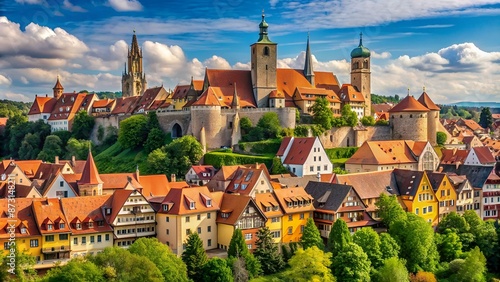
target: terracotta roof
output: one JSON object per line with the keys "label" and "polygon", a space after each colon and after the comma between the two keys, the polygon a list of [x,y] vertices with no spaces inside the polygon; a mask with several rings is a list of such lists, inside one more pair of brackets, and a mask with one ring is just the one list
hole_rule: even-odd
{"label": "terracotta roof", "polygon": [[365,102],[365,100],[361,92],[353,86],[350,84],[343,84],[339,92],[339,96],[342,101],[349,102]]}
{"label": "terracotta roof", "polygon": [[285,97],[285,95],[281,92],[277,90],[274,90],[270,92],[269,98],[282,99],[286,98]]}
{"label": "terracotta roof", "polygon": [[131,190],[119,189],[121,190],[116,190],[113,194],[111,198],[111,202],[106,202],[111,204],[107,204],[102,208],[111,208],[111,214],[109,215],[105,215],[107,221],[110,225],[113,222],[120,211],[124,204],[131,195],[135,192],[136,192],[140,195],[142,195],[139,191],[135,190]]}
{"label": "terracotta roof", "polygon": [[293,139],[293,142],[288,153],[283,162],[283,164],[304,164],[312,149],[315,141],[317,137],[298,137]]}
{"label": "terracotta roof", "polygon": [[90,106],[92,100],[86,96],[88,95],[84,93],[63,93],[57,100],[54,106],[50,116],[47,120],[69,120],[73,119],[74,115],[82,108]]}
{"label": "terracotta roof", "polygon": [[103,182],[100,177],[96,166],[91,152],[90,149],[88,155],[85,165],[81,178],[78,182],[79,185],[86,185],[90,184],[93,185],[102,184]]}
{"label": "terracotta roof", "polygon": [[301,212],[309,212],[314,210],[313,205],[308,205],[296,206],[288,207],[288,203],[291,201],[309,200],[313,200],[313,197],[308,193],[306,191],[303,187],[293,187],[295,188],[278,189],[274,191],[274,193],[281,207],[285,214],[289,214]]}
{"label": "terracotta roof", "polygon": [[142,187],[142,194],[147,197],[154,196],[163,196],[167,195],[170,189],[170,184],[165,174],[161,174],[157,175],[139,175],[139,182]]}
{"label": "terracotta roof", "polygon": [[[17,219],[15,232],[16,234],[16,238],[19,238],[40,235],[32,208],[33,199],[29,198],[17,198],[15,202],[14,218],[9,218],[6,216],[9,212],[8,211],[8,199],[0,199],[0,239],[9,238],[10,234],[7,232],[7,228],[8,224],[13,222],[7,222],[13,219]],[[26,228],[26,233],[22,233],[21,230],[22,227]]]}
{"label": "terracotta roof", "polygon": [[489,148],[485,146],[481,146],[483,147],[473,147],[472,149],[476,154],[481,164],[487,164],[494,163],[496,162],[495,158]]}
{"label": "terracotta roof", "polygon": [[[112,231],[111,226],[105,221],[101,207],[103,206],[110,205],[112,195],[105,195],[103,196],[88,196],[84,197],[62,198],[61,200],[61,204],[67,219],[72,224],[71,228],[73,234],[83,234],[101,232],[108,232]],[[82,223],[81,229],[77,229],[75,223]],[[101,227],[98,222],[103,222]],[[87,223],[92,222],[92,227]]]}
{"label": "terracotta roof", "polygon": [[103,183],[103,188],[104,190],[111,189],[122,189],[126,187],[130,180],[131,185],[136,189],[141,189],[142,185],[137,181],[135,173],[113,173],[111,174],[100,174],[100,178],[102,179]]}
{"label": "terracotta roof", "polygon": [[76,161],[70,160],[60,160],[60,164],[64,164],[68,163],[73,170],[73,171],[75,174],[79,174],[83,173],[83,172],[86,162],[85,160],[74,160]]}
{"label": "terracotta roof", "polygon": [[[179,188],[175,188],[171,189],[162,202],[162,205],[167,205],[169,210],[165,212],[163,208],[159,209],[159,213],[174,214],[178,215],[193,214],[211,211],[216,211],[220,208],[217,202],[213,200],[211,194],[206,186],[199,186],[201,187]],[[195,208],[191,209],[191,203],[194,203],[194,207]]]}
{"label": "terracotta roof", "polygon": [[415,99],[413,96],[408,95],[391,109],[388,111],[392,113],[397,112],[428,112],[429,110]]}
{"label": "terracotta roof", "polygon": [[[32,206],[34,215],[41,234],[45,234],[70,232],[69,222],[65,216],[60,204],[60,200],[56,198],[46,199],[33,199],[33,204]],[[52,224],[52,230],[48,230],[48,224]],[[64,228],[60,228],[60,224],[64,224]]]}
{"label": "terracotta roof", "polygon": [[441,164],[463,164],[465,161],[469,153],[469,150],[455,149],[442,149],[441,151],[442,155],[441,160]]}
{"label": "terracotta roof", "polygon": [[303,70],[291,69],[286,69],[278,68],[276,71],[276,76],[277,90],[285,95],[285,107],[294,107],[293,98],[292,98],[296,88],[299,87],[312,87],[308,80],[303,76]]}
{"label": "terracotta roof", "polygon": [[163,87],[164,86],[159,86],[161,87],[156,87],[147,89],[140,97],[140,101],[136,104],[135,108],[135,112],[139,112],[141,110],[145,110],[149,108],[155,101],[155,100],[159,100],[164,101],[167,97],[167,93]]}
{"label": "terracotta roof", "polygon": [[[226,193],[237,193],[247,195],[251,192],[257,183],[257,182],[261,176],[265,177],[270,183],[270,176],[266,174],[262,168],[257,168],[239,167],[234,176],[229,184],[226,188]],[[268,187],[270,191],[273,187]]]}
{"label": "terracotta roof", "polygon": [[406,143],[410,148],[415,156],[419,157],[422,153],[428,143],[427,141],[421,141],[405,140]]}
{"label": "terracotta roof", "polygon": [[377,120],[384,120],[388,121],[390,117],[388,112],[376,112],[377,118]]}
{"label": "terracotta roof", "polygon": [[279,205],[279,204],[273,193],[260,193],[255,195],[255,201],[258,207],[268,218],[282,216],[283,212]]}
{"label": "terracotta roof", "polygon": [[136,104],[139,100],[142,97],[138,96],[135,96],[131,97],[122,97],[117,99],[116,101],[116,105],[112,111],[111,114],[124,114],[131,113],[134,109]]}
{"label": "terracotta roof", "polygon": [[102,100],[98,100],[94,101],[92,107],[95,108],[104,108],[109,106],[117,100],[113,99],[104,99]]}
{"label": "terracotta roof", "polygon": [[340,101],[334,91],[326,89],[319,88],[305,87],[297,87],[293,97],[295,101],[306,100],[315,101],[318,96],[324,97],[325,98],[331,103],[340,103]]}
{"label": "terracotta roof", "polygon": [[60,82],[59,77],[58,75],[57,80],[55,86],[53,87],[54,91],[56,89],[64,89],[61,83]]}
{"label": "terracotta roof", "polygon": [[172,99],[185,99],[190,88],[190,87],[189,83],[188,85],[177,85],[174,90],[173,94]]}
{"label": "terracotta roof", "polygon": [[419,186],[424,176],[424,171],[418,171],[398,169],[394,169],[393,174],[394,175],[398,190],[398,194],[403,196],[407,195],[408,196],[415,196]]}
{"label": "terracotta roof", "polygon": [[206,69],[206,77],[209,87],[217,87],[220,95],[222,103],[230,107],[235,89],[235,82],[236,84],[236,89],[241,107],[256,107],[253,93],[251,77],[251,72],[248,70],[224,70]]}
{"label": "terracotta roof", "polygon": [[409,145],[405,140],[394,140],[392,141],[365,141],[352,157],[346,161],[346,164],[375,164],[379,165],[384,164],[409,163],[413,163],[417,162],[412,153],[411,147]]}
{"label": "terracotta roof", "polygon": [[19,161],[15,161],[15,163],[23,172],[28,178],[32,178],[35,174],[42,162],[41,160],[17,160]]}
{"label": "terracotta roof", "polygon": [[208,87],[207,90],[200,95],[201,96],[190,105],[193,106],[214,106],[229,107],[229,105],[225,103],[224,95],[222,93],[220,88],[218,87]]}
{"label": "terracotta roof", "polygon": [[[251,197],[246,195],[232,194],[224,193],[221,201],[220,210],[217,215],[217,223],[232,225],[235,226],[238,220],[247,206],[252,205],[256,208],[259,213],[261,213],[263,218],[266,218],[259,208],[257,206],[255,202]],[[227,213],[230,215],[227,217],[222,217],[222,213]]]}
{"label": "terracotta roof", "polygon": [[337,174],[335,178],[334,183],[342,184],[347,185],[351,185],[356,191],[360,197],[362,199],[379,198],[380,194],[385,194],[389,195],[387,187],[392,188],[396,186],[392,177],[392,170],[387,170],[385,171],[365,172],[361,173],[343,174],[344,175]]}
{"label": "terracotta roof", "polygon": [[41,97],[37,96],[34,101],[27,115],[31,115],[45,113],[51,113],[55,104],[56,104],[57,100],[56,98],[50,97]]}
{"label": "terracotta roof", "polygon": [[292,137],[284,137],[282,140],[281,144],[277,153],[275,154],[278,156],[283,156],[285,151],[288,146],[288,145],[292,139]]}
{"label": "terracotta roof", "polygon": [[64,166],[64,164],[63,164],[42,163],[41,163],[33,178],[36,179],[48,179],[51,175],[55,175],[60,171],[61,171]]}
{"label": "terracotta roof", "polygon": [[190,167],[193,169],[193,170],[197,175],[199,179],[204,180],[209,180],[213,177],[215,172],[215,168],[211,165],[194,165]]}
{"label": "terracotta roof", "polygon": [[336,76],[336,75],[331,72],[326,72],[316,71],[314,72],[315,78],[315,83],[316,88],[322,88],[331,90],[335,92],[336,93],[338,93],[340,89],[340,85]]}
{"label": "terracotta roof", "polygon": [[466,126],[467,127],[473,131],[482,130],[484,130],[478,123],[471,119],[462,119],[462,118],[458,120],[457,123],[458,124],[462,126]]}
{"label": "terracotta roof", "polygon": [[436,110],[439,111],[440,109],[430,98],[426,92],[423,92],[419,98],[418,97],[418,102],[422,103],[421,104],[427,108],[432,111]]}
{"label": "terracotta roof", "polygon": [[394,105],[387,103],[383,103],[385,104],[372,104],[371,106],[374,112],[388,112],[393,106]]}
{"label": "terracotta roof", "polygon": [[170,188],[183,188],[190,187],[190,185],[185,181],[179,181],[175,182],[169,182],[170,186]]}

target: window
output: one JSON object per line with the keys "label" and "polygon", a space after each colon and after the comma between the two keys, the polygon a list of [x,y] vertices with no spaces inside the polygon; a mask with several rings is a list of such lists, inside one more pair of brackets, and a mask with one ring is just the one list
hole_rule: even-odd
{"label": "window", "polygon": [[250,232],[249,234],[245,234],[245,240],[251,240],[252,239],[252,235]]}
{"label": "window", "polygon": [[169,222],[169,217],[167,215],[166,220],[166,222]]}
{"label": "window", "polygon": [[191,210],[195,209],[195,202],[190,202],[190,208]]}
{"label": "window", "polygon": [[209,239],[207,241],[207,246],[210,247],[211,247],[212,243],[212,241],[213,240]]}
{"label": "window", "polygon": [[250,249],[252,249],[252,244],[247,244],[247,248]]}
{"label": "window", "polygon": [[310,166],[310,172],[313,172],[314,170],[314,166]]}
{"label": "window", "polygon": [[326,165],[324,165],[324,171],[327,171],[328,170],[328,166]]}
{"label": "window", "polygon": [[424,207],[423,210],[423,214],[426,214],[427,212],[427,207]]}
{"label": "window", "polygon": [[321,169],[321,167],[319,166],[317,166],[317,171],[320,171]]}
{"label": "window", "polygon": [[90,236],[90,242],[91,244],[95,243],[95,236]]}
{"label": "window", "polygon": [[98,243],[102,242],[102,235],[97,235],[97,241]]}
{"label": "window", "polygon": [[288,217],[288,221],[292,221],[293,219],[293,215],[289,215]]}
{"label": "window", "polygon": [[53,225],[49,223],[47,226],[47,230],[53,230]]}
{"label": "window", "polygon": [[432,206],[430,206],[429,205],[428,210],[429,213],[432,212]]}
{"label": "window", "polygon": [[76,223],[76,229],[80,230],[81,228],[81,223]]}
{"label": "window", "polygon": [[270,50],[268,46],[265,46],[263,52],[263,53],[265,56],[269,56]]}
{"label": "window", "polygon": [[424,170],[434,170],[434,157],[432,153],[428,151],[424,153],[423,160],[423,166]]}
{"label": "window", "polygon": [[186,229],[186,235],[190,235],[191,234],[191,230],[190,229]]}
{"label": "window", "polygon": [[303,213],[300,214],[300,219],[304,219],[305,214]]}
{"label": "window", "polygon": [[166,235],[169,235],[169,229],[166,229]]}
{"label": "window", "polygon": [[86,237],[85,236],[81,238],[83,239],[81,240],[82,242],[82,244],[86,244]]}
{"label": "window", "polygon": [[190,222],[190,218],[191,217],[187,216],[186,215],[185,222]]}
{"label": "window", "polygon": [[167,204],[163,204],[162,207],[163,207],[163,211],[168,211],[168,205]]}
{"label": "window", "polygon": [[48,242],[53,242],[54,240],[54,235],[48,235],[46,236],[45,237],[45,241]]}
{"label": "window", "polygon": [[207,232],[211,232],[211,226],[207,226]]}
{"label": "window", "polygon": [[211,199],[207,199],[206,204],[207,207],[211,207],[212,205],[212,200]]}
{"label": "window", "polygon": [[288,228],[288,233],[289,235],[293,234],[293,228],[291,227]]}
{"label": "window", "polygon": [[38,247],[39,245],[38,239],[31,239],[30,242],[30,247]]}
{"label": "window", "polygon": [[27,232],[27,228],[23,226],[21,229],[21,234],[26,234]]}
{"label": "window", "polygon": [[201,234],[202,230],[202,228],[200,227],[197,228],[197,233],[200,234]]}
{"label": "window", "polygon": [[272,238],[279,238],[281,237],[280,232],[281,231],[271,231],[271,234]]}
{"label": "window", "polygon": [[60,183],[60,187],[63,187],[64,185],[64,181],[60,181],[59,185]]}
{"label": "window", "polygon": [[280,218],[279,217],[275,217],[271,219],[272,223],[280,222]]}
{"label": "window", "polygon": [[59,240],[68,240],[68,234],[59,234]]}
{"label": "window", "polygon": [[303,233],[305,226],[303,225],[301,225],[300,230],[301,230],[300,233]]}
{"label": "window", "polygon": [[210,219],[211,217],[211,213],[207,213],[207,219]]}
{"label": "window", "polygon": [[109,234],[105,234],[105,240],[108,241],[110,240],[110,238]]}

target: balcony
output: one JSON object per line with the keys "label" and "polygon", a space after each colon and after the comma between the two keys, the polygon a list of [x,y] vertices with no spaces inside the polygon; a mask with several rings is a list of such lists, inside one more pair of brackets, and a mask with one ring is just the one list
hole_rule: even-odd
{"label": "balcony", "polygon": [[70,252],[70,246],[68,245],[64,245],[62,246],[58,246],[46,248],[42,248],[42,253],[47,254],[51,253],[66,252]]}

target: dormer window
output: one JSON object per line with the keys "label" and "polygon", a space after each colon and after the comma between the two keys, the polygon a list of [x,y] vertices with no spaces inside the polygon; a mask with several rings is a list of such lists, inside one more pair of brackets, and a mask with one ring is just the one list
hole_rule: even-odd
{"label": "dormer window", "polygon": [[211,207],[212,205],[212,200],[211,199],[207,199],[206,204],[207,207]]}
{"label": "dormer window", "polygon": [[195,202],[190,202],[190,208],[191,210],[195,209]]}
{"label": "dormer window", "polygon": [[167,204],[163,204],[162,207],[163,207],[163,211],[168,211],[168,205]]}
{"label": "dormer window", "polygon": [[22,227],[21,230],[21,234],[26,234],[27,232],[27,231],[26,227]]}
{"label": "dormer window", "polygon": [[101,220],[100,219],[97,223],[99,227],[102,227],[104,224],[105,223]]}
{"label": "dormer window", "polygon": [[224,212],[222,214],[221,212],[221,217],[224,218],[228,218],[230,214],[231,213]]}
{"label": "dormer window", "polygon": [[111,213],[111,208],[106,208],[105,211],[106,215],[110,215]]}
{"label": "dormer window", "polygon": [[93,222],[89,222],[88,225],[89,228],[93,228]]}
{"label": "dormer window", "polygon": [[76,228],[77,230],[81,230],[82,226],[81,228],[81,223],[76,223]]}
{"label": "dormer window", "polygon": [[64,229],[65,227],[65,223],[60,223],[59,225],[59,229]]}
{"label": "dormer window", "polygon": [[47,224],[47,230],[53,230],[53,225],[51,224]]}

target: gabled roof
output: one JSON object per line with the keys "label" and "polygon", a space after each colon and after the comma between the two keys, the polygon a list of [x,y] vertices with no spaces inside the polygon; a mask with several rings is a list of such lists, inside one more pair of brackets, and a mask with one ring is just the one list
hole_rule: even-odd
{"label": "gabled roof", "polygon": [[282,140],[281,144],[278,151],[276,155],[279,156],[283,156],[288,145],[292,139],[292,137],[284,137]]}
{"label": "gabled roof", "polygon": [[[231,194],[223,193],[222,199],[220,207],[220,211],[217,215],[217,223],[232,225],[234,226],[247,206],[252,205],[256,207],[258,212],[261,213],[263,218],[265,217],[255,203],[255,202],[250,196],[244,195],[235,194]],[[222,213],[227,213],[230,215],[227,217],[222,217]]]}
{"label": "gabled roof", "polygon": [[[32,209],[37,223],[40,231],[42,234],[61,233],[65,233],[70,232],[69,222],[65,216],[60,204],[60,200],[56,198],[52,198],[48,199],[47,198],[43,199],[33,199]],[[53,223],[53,230],[47,230],[47,223]],[[64,228],[59,228],[58,223],[64,223]]]}
{"label": "gabled roof", "polygon": [[[93,227],[85,225],[79,230],[73,227],[72,228],[72,234],[81,234],[101,232],[109,232],[113,230],[105,220],[101,208],[103,206],[110,205],[112,195],[105,195],[103,196],[88,196],[84,197],[62,198],[61,201],[62,208],[69,222],[73,222],[76,218],[83,222],[86,219],[90,220],[94,222]],[[102,227],[96,222],[102,221]]]}
{"label": "gabled roof", "polygon": [[441,151],[442,155],[441,160],[441,164],[463,164],[465,161],[469,153],[469,150],[455,149],[442,149]]}
{"label": "gabled roof", "polygon": [[195,165],[191,166],[191,168],[195,172],[199,179],[204,180],[209,180],[214,176],[215,168],[211,165]]}
{"label": "gabled roof", "polygon": [[341,101],[346,102],[365,102],[365,101],[364,97],[360,91],[350,84],[343,84],[339,92],[339,96],[341,100]]}
{"label": "gabled roof", "polygon": [[135,173],[114,173],[110,174],[100,174],[100,178],[102,179],[103,183],[103,190],[112,189],[122,189],[126,187],[129,182],[135,189],[139,189],[143,188],[141,184],[137,181]]}
{"label": "gabled roof", "polygon": [[273,217],[282,216],[283,212],[279,205],[279,204],[273,193],[260,193],[255,195],[255,201],[259,209],[263,210],[262,211],[268,218]]}
{"label": "gabled roof", "polygon": [[398,190],[400,196],[415,196],[419,186],[424,176],[424,171],[418,171],[399,169],[394,169],[393,172]]}
{"label": "gabled roof", "polygon": [[51,175],[55,175],[60,171],[61,171],[64,166],[64,164],[63,164],[42,163],[41,163],[36,172],[34,176],[34,179],[48,179]]}
{"label": "gabled roof", "polygon": [[474,147],[470,150],[473,150],[476,154],[481,164],[489,164],[494,163],[496,162],[495,158],[489,148],[485,146],[480,146],[482,147]]}
{"label": "gabled roof", "polygon": [[35,174],[42,162],[41,160],[16,160],[18,161],[10,160],[3,160],[0,164],[0,174],[4,173],[8,174],[9,169],[13,169],[16,165],[29,179],[33,178]]}
{"label": "gabled roof", "polygon": [[283,164],[294,164],[303,165],[307,159],[314,145],[315,141],[317,137],[297,137],[293,139],[292,144],[283,162]]}
{"label": "gabled roof", "polygon": [[51,113],[55,104],[56,104],[57,100],[56,98],[50,97],[46,97],[36,96],[28,114],[29,115],[39,114],[44,113]]}
{"label": "gabled roof", "polygon": [[441,182],[442,184],[443,179],[447,177],[446,174],[447,173],[434,172],[430,171],[426,171],[429,181],[432,187],[435,192],[439,189]]}
{"label": "gabled roof", "polygon": [[414,163],[418,161],[414,156],[411,149],[413,147],[414,143],[403,140],[393,140],[389,141],[365,141],[352,157],[346,161],[346,164],[372,164],[379,165],[386,164],[409,163]]}
{"label": "gabled roof", "polygon": [[127,200],[132,194],[137,193],[137,194],[142,196],[142,195],[139,191],[135,190],[130,190],[122,189],[120,190],[116,190],[112,195],[111,200],[110,202],[106,202],[107,204],[102,206],[103,210],[104,208],[104,213],[106,208],[111,208],[111,214],[109,215],[105,215],[106,220],[110,225],[114,221],[123,206]]}
{"label": "gabled roof", "polygon": [[[469,181],[465,175],[458,175],[454,173],[449,173],[448,171],[447,175],[455,189],[457,193],[457,194],[461,193],[466,186]],[[472,190],[472,186],[471,184],[471,188]]]}
{"label": "gabled roof", "polygon": [[426,92],[423,92],[419,98],[418,97],[418,102],[419,102],[428,109],[432,111],[439,111],[440,109],[430,98]]}
{"label": "gabled roof", "polygon": [[[22,237],[35,236],[40,235],[40,234],[32,208],[33,199],[29,198],[16,198],[15,203],[16,207],[14,211],[14,218],[9,218],[6,216],[8,213],[8,199],[0,199],[0,238],[4,239],[11,237],[6,228],[9,220],[17,219],[16,226],[16,238]],[[21,227],[25,227],[27,232],[26,234],[21,233]]]}
{"label": "gabled roof", "polygon": [[140,100],[141,96],[134,96],[130,97],[121,97],[116,100],[116,105],[112,111],[111,114],[125,114],[130,113],[134,110],[136,103]]}
{"label": "gabled roof", "polygon": [[314,71],[316,88],[322,88],[331,90],[335,92],[337,94],[340,88],[340,85],[336,76],[334,73],[330,72]]}
{"label": "gabled roof", "polygon": [[[200,213],[219,210],[219,206],[217,202],[213,199],[211,194],[206,186],[199,186],[201,187],[179,188],[172,188],[168,194],[166,195],[161,204],[168,206],[168,211],[164,211],[162,207],[160,207],[159,213],[162,213],[180,215],[195,214]],[[191,209],[190,204],[192,201],[194,204],[194,209]]]}
{"label": "gabled roof", "polygon": [[104,108],[112,106],[112,104],[117,100],[113,99],[101,99],[103,100],[98,100],[94,101],[92,107],[95,108]]}
{"label": "gabled roof", "polygon": [[155,101],[155,100],[159,100],[164,101],[167,97],[167,93],[163,86],[159,86],[161,87],[156,87],[147,89],[140,97],[140,99],[136,105],[134,111],[137,112],[141,110],[145,110],[149,108]]}
{"label": "gabled roof", "polygon": [[314,210],[313,205],[305,205],[293,207],[288,207],[288,203],[295,201],[313,200],[313,197],[302,187],[293,187],[295,188],[277,189],[273,191],[281,207],[285,214],[289,214],[301,212],[309,212]]}
{"label": "gabled roof", "polygon": [[92,155],[91,151],[89,150],[88,156],[80,180],[78,182],[79,185],[93,185],[102,184],[103,182],[100,177],[96,166]]}
{"label": "gabled roof", "polygon": [[71,120],[77,112],[90,106],[91,102],[91,98],[87,97],[87,93],[63,93],[57,100],[54,106],[50,116],[47,120]]}
{"label": "gabled roof", "polygon": [[[226,189],[226,193],[237,193],[247,195],[251,192],[257,183],[257,182],[261,176],[266,178],[270,183],[270,176],[264,172],[264,169],[260,168],[255,168],[239,167],[235,174],[235,175],[229,184]],[[269,187],[269,190],[272,190],[272,187]]]}
{"label": "gabled roof", "polygon": [[393,104],[385,103],[383,104],[372,104],[371,106],[374,112],[388,112],[393,106]]}
{"label": "gabled roof", "polygon": [[484,130],[478,123],[471,119],[466,119],[460,118],[457,122],[457,124],[461,126],[465,126],[473,131]]}
{"label": "gabled roof", "polygon": [[209,87],[218,87],[222,95],[222,101],[230,107],[232,103],[233,96],[236,85],[236,89],[241,107],[256,107],[256,105],[253,94],[251,76],[251,72],[248,70],[224,70],[206,69],[206,77]]}
{"label": "gabled roof", "polygon": [[464,165],[460,165],[458,169],[456,165],[442,165],[443,172],[450,173],[448,172],[454,173],[458,175],[465,175],[471,184],[475,188],[482,188],[484,185],[494,167],[490,166],[482,166]]}
{"label": "gabled roof", "polygon": [[391,109],[388,111],[392,113],[399,112],[427,112],[430,110],[424,106],[413,97],[413,96],[408,95]]}
{"label": "gabled roof", "polygon": [[[311,181],[306,187],[305,190],[308,193],[314,198],[313,204],[315,209],[330,210],[336,212],[342,205],[342,203],[349,193],[353,187],[349,185],[337,184]],[[363,203],[360,204],[363,205]]]}
{"label": "gabled roof", "polygon": [[200,96],[200,97],[191,104],[191,106],[214,106],[229,107],[229,105],[225,103],[221,89],[218,87],[213,87],[209,86]]}
{"label": "gabled roof", "polygon": [[383,171],[365,172],[360,173],[344,174],[338,174],[335,176],[334,183],[348,185],[352,186],[357,192],[361,199],[369,199],[378,198],[382,194],[390,195],[387,189],[394,189],[396,186],[394,180],[392,176],[392,171],[388,170]]}
{"label": "gabled roof", "polygon": [[158,175],[141,175],[139,178],[139,182],[142,187],[142,194],[147,197],[156,196],[163,196],[167,195],[170,190],[170,184],[165,174],[160,174]]}
{"label": "gabled roof", "polygon": [[293,95],[295,101],[306,100],[315,101],[316,97],[320,96],[327,99],[330,103],[340,103],[340,101],[334,91],[326,89],[321,88],[303,87],[297,87],[295,93],[299,95]]}

